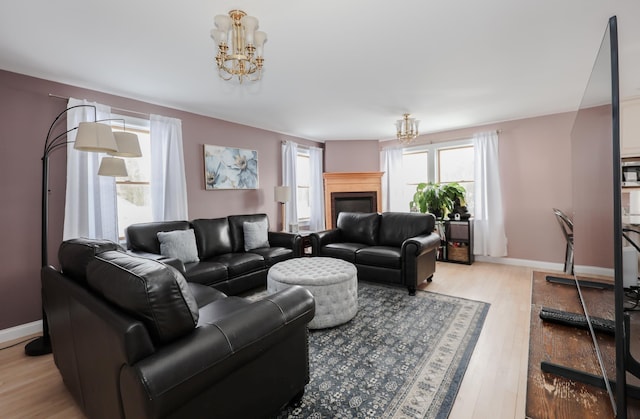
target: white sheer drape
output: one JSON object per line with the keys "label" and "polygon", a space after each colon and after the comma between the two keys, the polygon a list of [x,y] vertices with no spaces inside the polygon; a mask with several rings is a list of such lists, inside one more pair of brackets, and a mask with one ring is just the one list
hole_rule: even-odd
{"label": "white sheer drape", "polygon": [[382,184],[382,211],[409,211],[409,203],[403,201],[403,196],[404,176],[402,162],[403,151],[402,147],[397,146],[383,149],[380,154],[380,170],[384,173],[381,180]]}
{"label": "white sheer drape", "polygon": [[175,220],[188,220],[188,214],[187,191],[183,147],[181,120],[157,115],[150,115],[151,167],[151,195],[152,215],[154,221]]}
{"label": "white sheer drape", "polygon": [[474,244],[474,254],[479,255],[497,257],[507,256],[507,239],[505,234],[499,164],[499,142],[497,133],[494,131],[475,134],[473,139],[475,156],[475,177],[474,181],[475,185]]}
{"label": "white sheer drape", "polygon": [[324,193],[323,176],[323,150],[316,147],[309,147],[310,165],[310,216],[309,229],[312,231],[320,231],[325,229]]}
{"label": "white sheer drape", "polygon": [[282,176],[283,186],[289,186],[291,191],[290,201],[285,204],[286,217],[285,221],[287,225],[282,227],[286,231],[289,224],[298,224],[297,203],[297,177],[296,172],[298,147],[296,143],[289,141],[285,141],[282,145]]}
{"label": "white sheer drape", "polygon": [[[67,176],[63,240],[80,237],[99,238],[118,242],[118,233],[116,191],[115,178],[97,175],[101,158],[105,154],[75,150],[70,144],[67,148]],[[96,106],[96,113],[95,117],[93,108],[83,107],[70,110],[67,114],[67,129],[72,129],[78,126],[80,122],[102,120],[111,118],[110,107],[77,99],[69,98],[68,107],[85,104]],[[67,141],[71,142],[75,141],[76,131],[67,133]]]}

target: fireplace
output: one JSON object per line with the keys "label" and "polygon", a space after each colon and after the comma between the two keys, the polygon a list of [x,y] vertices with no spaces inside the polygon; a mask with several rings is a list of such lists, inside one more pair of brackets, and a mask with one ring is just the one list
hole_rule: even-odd
{"label": "fireplace", "polygon": [[367,191],[365,192],[335,192],[331,193],[331,212],[333,219],[333,225],[337,225],[337,217],[340,212],[377,212],[377,191]]}
{"label": "fireplace", "polygon": [[331,229],[336,227],[337,214],[341,211],[358,212],[376,212],[381,210],[381,178],[384,172],[352,172],[348,173],[340,172],[335,173],[323,173],[325,185],[325,220],[326,228]]}

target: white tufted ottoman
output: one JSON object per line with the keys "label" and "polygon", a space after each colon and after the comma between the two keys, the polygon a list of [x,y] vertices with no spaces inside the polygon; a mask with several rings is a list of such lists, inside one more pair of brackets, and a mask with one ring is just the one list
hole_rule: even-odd
{"label": "white tufted ottoman", "polygon": [[318,329],[330,327],[345,323],[353,318],[356,314],[358,309],[357,298],[357,270],[353,264],[339,259],[324,257],[302,257],[279,262],[269,269],[267,277],[267,289],[268,293],[274,293],[293,285],[301,285],[310,291],[314,297],[316,306],[315,315],[308,327],[312,329]]}

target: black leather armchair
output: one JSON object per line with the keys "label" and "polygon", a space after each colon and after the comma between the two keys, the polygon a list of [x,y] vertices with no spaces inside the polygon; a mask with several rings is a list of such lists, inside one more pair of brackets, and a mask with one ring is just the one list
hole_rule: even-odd
{"label": "black leather armchair", "polygon": [[86,415],[91,418],[212,418],[266,417],[277,412],[284,405],[301,397],[309,377],[307,324],[314,316],[315,307],[312,295],[302,287],[294,287],[255,302],[238,297],[228,297],[223,293],[205,285],[186,282],[178,270],[158,261],[139,257],[121,251],[114,242],[77,239],[62,243],[59,254],[61,272],[49,266],[42,269],[44,306],[48,319],[55,362],[67,387]]}
{"label": "black leather armchair", "polygon": [[411,295],[415,294],[417,286],[425,280],[430,281],[435,273],[437,250],[440,245],[440,236],[434,232],[435,218],[432,214],[389,212],[381,213],[363,213],[341,212],[338,216],[336,229],[311,234],[313,255],[339,258],[356,264],[359,279],[403,285],[407,287]]}

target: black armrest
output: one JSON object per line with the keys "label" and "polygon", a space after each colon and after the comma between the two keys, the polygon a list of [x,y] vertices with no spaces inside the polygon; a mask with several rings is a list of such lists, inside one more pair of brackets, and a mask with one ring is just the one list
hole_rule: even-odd
{"label": "black armrest", "polygon": [[312,246],[312,255],[317,256],[320,248],[328,244],[332,243],[339,242],[341,238],[341,233],[339,229],[334,229],[330,230],[327,230],[311,233],[310,237]]}
{"label": "black armrest", "polygon": [[436,233],[427,234],[413,237],[405,240],[402,245],[402,255],[409,254],[413,256],[418,256],[422,254],[427,253],[439,247],[441,243],[440,235]]}
{"label": "black armrest", "polygon": [[294,233],[282,232],[268,231],[268,238],[270,246],[275,247],[283,247],[291,249],[295,249],[299,239],[299,235]]}

